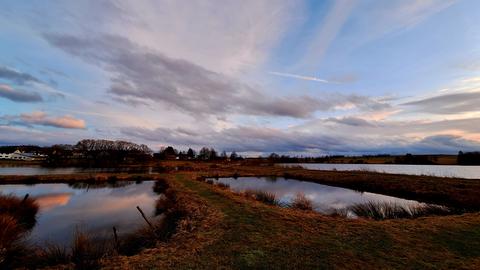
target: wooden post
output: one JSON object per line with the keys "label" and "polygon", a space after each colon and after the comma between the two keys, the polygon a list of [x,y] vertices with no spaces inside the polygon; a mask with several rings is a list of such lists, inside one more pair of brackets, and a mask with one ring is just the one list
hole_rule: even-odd
{"label": "wooden post", "polygon": [[120,251],[120,247],[118,239],[117,230],[115,226],[113,226],[113,230],[115,243],[115,247],[117,251],[118,254]]}
{"label": "wooden post", "polygon": [[137,207],[136,207],[142,216],[143,218],[152,230],[154,229],[153,225],[151,224],[147,218],[144,213],[138,205]]}

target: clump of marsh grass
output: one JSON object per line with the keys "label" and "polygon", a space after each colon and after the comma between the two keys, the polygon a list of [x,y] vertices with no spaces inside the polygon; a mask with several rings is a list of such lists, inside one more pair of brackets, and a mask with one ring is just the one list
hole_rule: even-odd
{"label": "clump of marsh grass", "polygon": [[35,200],[28,196],[28,193],[23,199],[12,195],[0,195],[0,213],[9,215],[13,217],[19,225],[23,226],[27,229],[32,229],[36,222],[36,215],[39,209],[39,207]]}
{"label": "clump of marsh grass", "polygon": [[348,208],[348,210],[358,217],[368,218],[376,220],[392,219],[411,218],[415,218],[424,216],[443,215],[447,215],[452,213],[451,209],[447,207],[436,205],[427,204],[413,205],[400,205],[395,203],[383,202],[373,202],[369,202],[360,204],[356,204]]}
{"label": "clump of marsh grass", "polygon": [[231,185],[219,182],[218,184],[217,182],[217,186],[220,188],[224,189],[228,189],[230,186]]}
{"label": "clump of marsh grass", "polygon": [[12,195],[0,195],[0,269],[6,269],[13,268],[16,262],[27,253],[27,247],[23,241],[24,238],[30,229],[32,229],[36,222],[36,215],[38,211],[38,206],[35,201],[27,195],[23,199]]}
{"label": "clump of marsh grass", "polygon": [[205,181],[207,184],[213,185],[214,183],[214,181],[210,179],[209,179]]}
{"label": "clump of marsh grass", "polygon": [[14,264],[18,257],[20,257],[24,254],[24,250],[23,243],[21,242],[26,232],[25,228],[23,226],[19,225],[16,219],[10,215],[1,213],[0,216],[0,269],[7,269],[12,268],[12,264]]}
{"label": "clump of marsh grass", "polygon": [[349,216],[349,210],[344,208],[340,208],[342,209],[333,209],[329,212],[329,216],[336,217],[348,218]]}
{"label": "clump of marsh grass", "polygon": [[258,190],[247,190],[243,192],[246,197],[250,197],[253,198],[258,201],[262,202],[266,204],[273,205],[279,205],[279,201],[277,199],[275,194],[270,192]]}
{"label": "clump of marsh grass", "polygon": [[53,266],[66,265],[74,265],[75,269],[100,269],[102,259],[114,254],[114,249],[112,244],[107,241],[107,239],[95,238],[78,229],[74,232],[74,237],[70,248],[60,245],[49,243],[47,243],[45,247],[38,249],[34,257],[28,258],[29,263],[31,264],[32,268]]}
{"label": "clump of marsh grass", "polygon": [[48,243],[44,247],[39,250],[37,256],[35,264],[38,266],[43,266],[64,265],[70,263],[71,259],[70,254],[65,246]]}
{"label": "clump of marsh grass", "polygon": [[71,249],[71,255],[70,253],[71,260],[75,265],[77,269],[98,269],[100,266],[100,260],[108,255],[112,252],[112,248],[108,245],[106,241],[102,241],[97,239],[94,239],[85,233],[78,230],[75,233],[74,238]]}
{"label": "clump of marsh grass", "polygon": [[306,197],[303,193],[297,193],[295,197],[290,204],[289,207],[295,209],[310,211],[313,210],[313,204],[311,200]]}

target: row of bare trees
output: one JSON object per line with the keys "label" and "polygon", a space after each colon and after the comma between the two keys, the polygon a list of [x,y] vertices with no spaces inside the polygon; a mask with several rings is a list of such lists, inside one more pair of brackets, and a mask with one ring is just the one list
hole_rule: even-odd
{"label": "row of bare trees", "polygon": [[137,144],[130,142],[122,141],[85,139],[80,141],[74,145],[56,145],[52,146],[48,154],[47,164],[52,166],[63,165],[103,166],[114,166],[125,162],[134,161],[144,161],[151,158],[153,151],[147,146],[143,144]]}
{"label": "row of bare trees", "polygon": [[158,159],[169,159],[192,160],[239,160],[244,159],[234,151],[232,151],[229,156],[225,151],[219,154],[214,148],[203,147],[197,152],[191,148],[186,151],[180,151],[176,149],[171,146],[167,146],[169,147],[162,148],[159,152],[154,154],[154,157]]}

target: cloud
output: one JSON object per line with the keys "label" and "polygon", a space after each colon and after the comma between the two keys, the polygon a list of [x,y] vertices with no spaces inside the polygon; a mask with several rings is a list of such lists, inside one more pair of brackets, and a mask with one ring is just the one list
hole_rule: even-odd
{"label": "cloud", "polygon": [[456,114],[460,113],[478,111],[479,106],[480,102],[480,92],[464,92],[462,93],[457,93],[440,95],[428,98],[418,100],[401,104],[401,105],[413,107],[416,111],[420,111],[435,114]]}
{"label": "cloud", "polygon": [[251,115],[284,116],[299,118],[309,117],[316,111],[327,111],[349,104],[364,108],[374,109],[378,106],[385,105],[362,96],[352,95],[334,95],[320,99],[307,96],[279,97],[270,97],[248,85],[223,74],[209,70],[186,60],[170,58],[160,53],[138,45],[125,38],[119,36],[107,35],[85,38],[67,35],[53,34],[46,34],[45,38],[53,45],[71,54],[104,68],[112,74],[111,85],[108,91],[116,100],[135,105],[150,103],[151,107],[158,106],[157,102],[176,108],[195,116],[213,115],[217,116],[232,113]]}
{"label": "cloud", "polygon": [[73,129],[85,129],[86,127],[85,121],[81,119],[77,119],[72,116],[68,115],[63,116],[59,117],[49,117],[46,113],[42,112],[34,112],[30,113],[21,114],[20,117],[21,121],[29,124],[38,125],[49,126],[58,128]]}
{"label": "cloud", "polygon": [[0,66],[0,79],[4,79],[9,80],[21,85],[28,83],[34,82],[37,83],[41,83],[41,81],[37,78],[27,73],[20,72],[10,68],[2,66]]}
{"label": "cloud", "polygon": [[18,115],[3,115],[0,119],[7,123],[7,125],[18,125],[30,127],[33,125],[46,126],[67,129],[85,129],[86,125],[84,120],[75,118],[72,116],[68,115],[57,117],[53,117],[48,115],[44,112],[35,112],[29,113],[25,113]]}
{"label": "cloud", "polygon": [[332,6],[326,17],[322,22],[315,34],[314,39],[312,40],[303,60],[304,63],[309,62],[313,59],[315,63],[314,69],[321,63],[324,56],[331,44],[333,42],[345,23],[348,19],[352,11],[356,4],[356,1],[342,0],[334,1]]}
{"label": "cloud", "polygon": [[32,126],[18,126],[4,125],[0,124],[0,145],[9,145],[28,144],[39,145],[66,144],[70,144],[79,140],[86,137],[84,133],[78,132],[81,130],[75,130],[71,133],[64,129],[52,130],[47,131],[36,129]]}
{"label": "cloud", "polygon": [[134,40],[143,46],[153,48],[173,58],[183,58],[211,70],[231,75],[238,75],[262,65],[278,42],[290,27],[294,27],[305,8],[305,3],[291,0],[279,1],[274,4],[267,1],[246,0],[242,1],[230,0],[206,2],[201,0],[181,1],[160,0],[150,1],[87,0],[80,2],[56,2],[54,6],[41,3],[30,3],[22,10],[14,3],[6,3],[5,7],[10,5],[15,12],[2,14],[13,21],[21,19],[25,21],[33,28],[40,31],[65,32],[89,35],[96,33],[115,33]]}
{"label": "cloud", "polygon": [[[218,149],[229,151],[266,153],[270,152],[311,155],[334,154],[346,154],[350,155],[387,153],[391,154],[420,153],[438,154],[455,153],[461,150],[480,150],[480,140],[472,140],[459,135],[450,135],[440,134],[443,130],[448,129],[452,126],[469,128],[465,119],[465,123],[440,121],[431,123],[411,122],[391,123],[373,122],[352,118],[318,120],[315,124],[311,123],[308,127],[294,127],[287,129],[282,129],[266,127],[256,127],[240,126],[217,131],[212,129],[205,128],[201,130],[187,130],[176,128],[159,128],[153,129],[133,127],[122,128],[121,131],[125,136],[139,140],[143,140],[152,144],[173,145],[180,147],[188,146],[198,148],[205,146],[212,146]],[[407,132],[417,132],[411,136]],[[465,130],[473,132],[480,132],[476,130]],[[474,119],[472,123],[480,121]],[[428,131],[422,135],[422,131]]]}
{"label": "cloud", "polygon": [[38,93],[34,92],[29,92],[19,89],[14,89],[8,85],[4,84],[0,84],[0,97],[2,97],[10,100],[16,102],[39,102],[43,101],[43,98]]}

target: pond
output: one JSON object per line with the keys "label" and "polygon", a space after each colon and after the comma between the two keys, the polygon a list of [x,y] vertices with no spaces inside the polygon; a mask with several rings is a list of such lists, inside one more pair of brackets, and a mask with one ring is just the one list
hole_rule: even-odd
{"label": "pond", "polygon": [[350,189],[330,186],[316,183],[284,178],[280,177],[275,178],[269,177],[239,177],[237,178],[230,178],[208,179],[213,180],[215,184],[221,183],[229,185],[231,190],[235,192],[243,192],[247,190],[256,190],[269,192],[275,194],[280,203],[287,204],[291,202],[297,194],[303,194],[312,201],[315,211],[326,214],[330,214],[335,210],[342,210],[356,204],[371,202],[388,203],[392,203],[403,206],[413,206],[422,205],[422,203],[412,200],[408,200],[395,197],[367,192],[360,192]]}
{"label": "pond", "polygon": [[447,165],[410,165],[388,164],[340,164],[318,163],[285,163],[276,165],[288,167],[299,166],[311,170],[324,170],[331,171],[335,170],[340,171],[368,171],[395,174],[418,175],[423,175],[443,177],[454,177],[470,179],[480,179],[480,166],[469,166]]}
{"label": "pond", "polygon": [[53,168],[38,166],[0,166],[0,175],[42,175],[65,174],[88,173],[118,173],[122,172],[131,173],[144,173],[151,174],[157,171],[155,168],[149,167],[135,167],[131,168],[127,167],[115,168],[85,168],[75,167]]}
{"label": "pond", "polygon": [[74,233],[78,229],[96,236],[113,238],[113,225],[117,228],[119,235],[133,232],[145,223],[135,206],[140,206],[147,216],[153,217],[155,213],[155,201],[160,196],[153,191],[155,181],[145,181],[143,182],[127,182],[105,183],[97,185],[85,183],[61,184],[11,185],[0,185],[0,193],[4,195],[12,194],[21,197],[28,194],[37,201],[40,207],[37,216],[37,221],[29,235],[29,242],[38,244],[52,243],[56,244],[67,245],[71,243]]}

